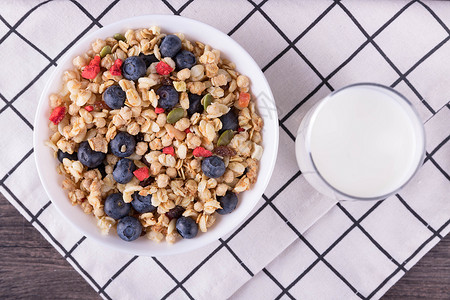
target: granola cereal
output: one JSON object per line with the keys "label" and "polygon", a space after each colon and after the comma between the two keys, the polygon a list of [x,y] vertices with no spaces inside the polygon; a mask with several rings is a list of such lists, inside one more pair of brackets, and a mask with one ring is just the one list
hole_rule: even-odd
{"label": "granola cereal", "polygon": [[214,223],[217,216],[232,212],[238,204],[238,194],[250,189],[257,179],[259,161],[263,153],[261,132],[263,124],[250,89],[251,83],[248,77],[236,71],[233,63],[221,57],[221,52],[197,41],[189,41],[182,33],[166,34],[157,26],[127,31],[104,39],[96,39],[87,52],[73,59],[73,68],[63,74],[63,86],[60,92],[50,96],[49,105],[52,111],[49,117],[51,133],[47,144],[61,163],[56,170],[64,176],[62,187],[67,190],[69,201],[97,219],[97,224],[103,234],[108,234],[112,227],[123,240],[131,241],[145,235],[149,240],[173,243],[180,238],[194,238],[199,231],[206,232]]}

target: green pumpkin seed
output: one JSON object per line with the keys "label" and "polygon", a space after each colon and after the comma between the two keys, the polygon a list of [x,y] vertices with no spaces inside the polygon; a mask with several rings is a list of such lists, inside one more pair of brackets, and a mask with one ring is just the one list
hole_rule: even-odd
{"label": "green pumpkin seed", "polygon": [[213,98],[211,94],[207,93],[209,94],[207,94],[202,98],[201,103],[203,103],[204,108],[205,112],[207,108],[212,102],[212,98]]}
{"label": "green pumpkin seed", "polygon": [[119,33],[117,33],[113,36],[114,38],[115,39],[119,41],[121,40],[125,42],[126,40],[126,38],[124,37],[125,36]]}
{"label": "green pumpkin seed", "polygon": [[100,57],[102,58],[106,56],[106,55],[111,53],[111,47],[109,45],[105,45],[107,46],[104,46],[100,52]]}
{"label": "green pumpkin seed", "polygon": [[228,145],[234,136],[234,131],[230,129],[225,131],[220,135],[220,136],[217,143],[217,146],[224,146]]}
{"label": "green pumpkin seed", "polygon": [[167,123],[172,124],[176,122],[181,119],[184,115],[184,109],[182,108],[175,108],[169,112],[167,116]]}

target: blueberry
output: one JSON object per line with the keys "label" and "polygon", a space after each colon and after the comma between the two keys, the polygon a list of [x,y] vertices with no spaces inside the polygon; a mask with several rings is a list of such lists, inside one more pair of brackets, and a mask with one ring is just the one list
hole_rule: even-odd
{"label": "blueberry", "polygon": [[137,212],[142,213],[153,212],[156,208],[151,203],[152,195],[150,194],[146,196],[141,196],[137,190],[133,195],[133,199],[131,203],[133,207]]}
{"label": "blueberry", "polygon": [[226,167],[223,161],[220,157],[216,156],[209,156],[211,157],[204,158],[201,166],[203,173],[207,176],[211,178],[217,178],[223,175],[225,172]]}
{"label": "blueberry", "polygon": [[228,113],[220,117],[222,124],[221,132],[225,131],[230,129],[235,131],[236,130],[237,130],[239,125],[238,118],[238,117],[231,109]]}
{"label": "blueberry", "polygon": [[112,218],[116,220],[128,215],[132,206],[128,203],[124,203],[123,197],[121,193],[113,193],[106,198],[104,205],[104,210],[107,215]]}
{"label": "blueberry", "polygon": [[145,75],[146,75],[146,65],[144,61],[141,57],[136,56],[131,56],[124,60],[122,67],[122,71],[123,77],[129,80],[136,80]]}
{"label": "blueberry", "polygon": [[122,90],[120,86],[116,85],[111,85],[113,86],[108,87],[103,94],[103,99],[109,108],[114,109],[119,109],[124,106],[125,101],[126,99],[126,95],[124,91]]}
{"label": "blueberry", "polygon": [[198,227],[196,223],[192,218],[188,217],[183,217],[183,216],[179,218],[178,218],[176,222],[176,228],[178,232],[183,238],[188,239],[194,238],[197,235],[198,231]]}
{"label": "blueberry", "polygon": [[114,168],[113,173],[113,177],[116,182],[123,184],[125,184],[129,182],[133,179],[134,174],[133,173],[136,169],[136,167],[133,161],[129,159],[125,158],[122,158],[122,159],[118,161]]}
{"label": "blueberry", "polygon": [[158,103],[160,107],[166,110],[168,109],[172,109],[178,102],[179,101],[179,97],[178,93],[173,86],[165,85],[160,86],[156,92],[156,93],[159,97]]}
{"label": "blueberry", "polygon": [[166,215],[170,220],[172,219],[176,219],[180,218],[185,210],[183,207],[176,205],[178,206],[176,206],[168,211],[166,214]]}
{"label": "blueberry", "polygon": [[160,52],[163,57],[172,57],[176,55],[181,49],[181,40],[175,35],[167,35],[162,41],[159,48],[160,48]]}
{"label": "blueberry", "polygon": [[77,157],[77,153],[75,152],[72,154],[67,153],[60,150],[58,150],[57,155],[58,160],[62,163],[64,158],[68,158],[68,159],[73,161],[78,159]]}
{"label": "blueberry", "polygon": [[159,61],[154,54],[146,55],[140,52],[139,57],[142,58],[145,63],[147,69],[153,62],[157,62]]}
{"label": "blueberry", "polygon": [[126,132],[120,132],[116,134],[116,136],[110,142],[110,148],[112,153],[117,156],[122,158],[123,157],[127,157],[131,155],[135,150],[136,145],[136,141],[134,137]]}
{"label": "blueberry", "polygon": [[198,112],[198,113],[202,113],[204,108],[203,109],[203,105],[201,103],[202,96],[200,95],[188,93],[189,103],[189,107],[187,111],[189,117]]}
{"label": "blueberry", "polygon": [[79,161],[84,165],[90,168],[94,168],[99,166],[102,162],[105,159],[106,155],[105,153],[99,152],[92,150],[88,142],[84,140],[79,146],[79,147],[77,155]]}
{"label": "blueberry", "polygon": [[216,212],[222,215],[231,213],[236,207],[236,206],[238,202],[238,198],[236,194],[232,192],[228,191],[225,195],[221,197],[217,197],[217,201],[221,204],[222,209],[217,209]]}
{"label": "blueberry", "polygon": [[175,59],[176,65],[179,70],[187,68],[189,68],[189,69],[195,65],[196,61],[195,55],[191,52],[186,50],[181,50],[175,57]]}
{"label": "blueberry", "polygon": [[140,237],[140,236],[142,232],[142,226],[139,220],[134,217],[130,216],[126,216],[119,220],[117,227],[117,233],[119,237],[123,240],[128,242],[133,241]]}

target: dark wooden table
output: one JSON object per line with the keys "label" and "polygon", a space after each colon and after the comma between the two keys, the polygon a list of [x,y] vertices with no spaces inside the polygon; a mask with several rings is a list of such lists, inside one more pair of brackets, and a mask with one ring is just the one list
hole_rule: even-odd
{"label": "dark wooden table", "polygon": [[[0,194],[0,299],[44,298],[59,299],[101,299],[98,295],[88,284],[61,256],[21,214]],[[450,299],[450,234],[428,253],[398,282],[390,289],[383,299]]]}

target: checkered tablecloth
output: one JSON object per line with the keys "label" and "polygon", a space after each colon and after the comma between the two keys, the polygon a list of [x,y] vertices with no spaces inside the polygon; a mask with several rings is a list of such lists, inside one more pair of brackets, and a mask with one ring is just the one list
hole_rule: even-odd
{"label": "checkered tablecloth", "polygon": [[[280,1],[239,1],[173,0],[161,1],[16,1],[3,1],[0,13],[0,145],[0,190],[8,199],[76,269],[102,297],[110,299],[224,299],[378,299],[450,230],[450,62],[450,3],[442,1]],[[39,183],[32,146],[33,119],[40,93],[59,60],[86,33],[121,19],[142,14],[177,14],[205,22],[227,33],[249,51],[263,70],[274,92],[280,120],[280,149],[273,178],[258,205],[245,221],[230,234],[206,247],[187,254],[160,258],[131,256],[109,250],[82,236],[58,214]],[[393,87],[412,101],[425,125],[427,137],[426,158],[423,166],[412,182],[398,194],[384,201],[335,203],[316,192],[304,179],[295,162],[294,135],[306,111],[315,103],[333,90],[355,82],[376,82]]]}

